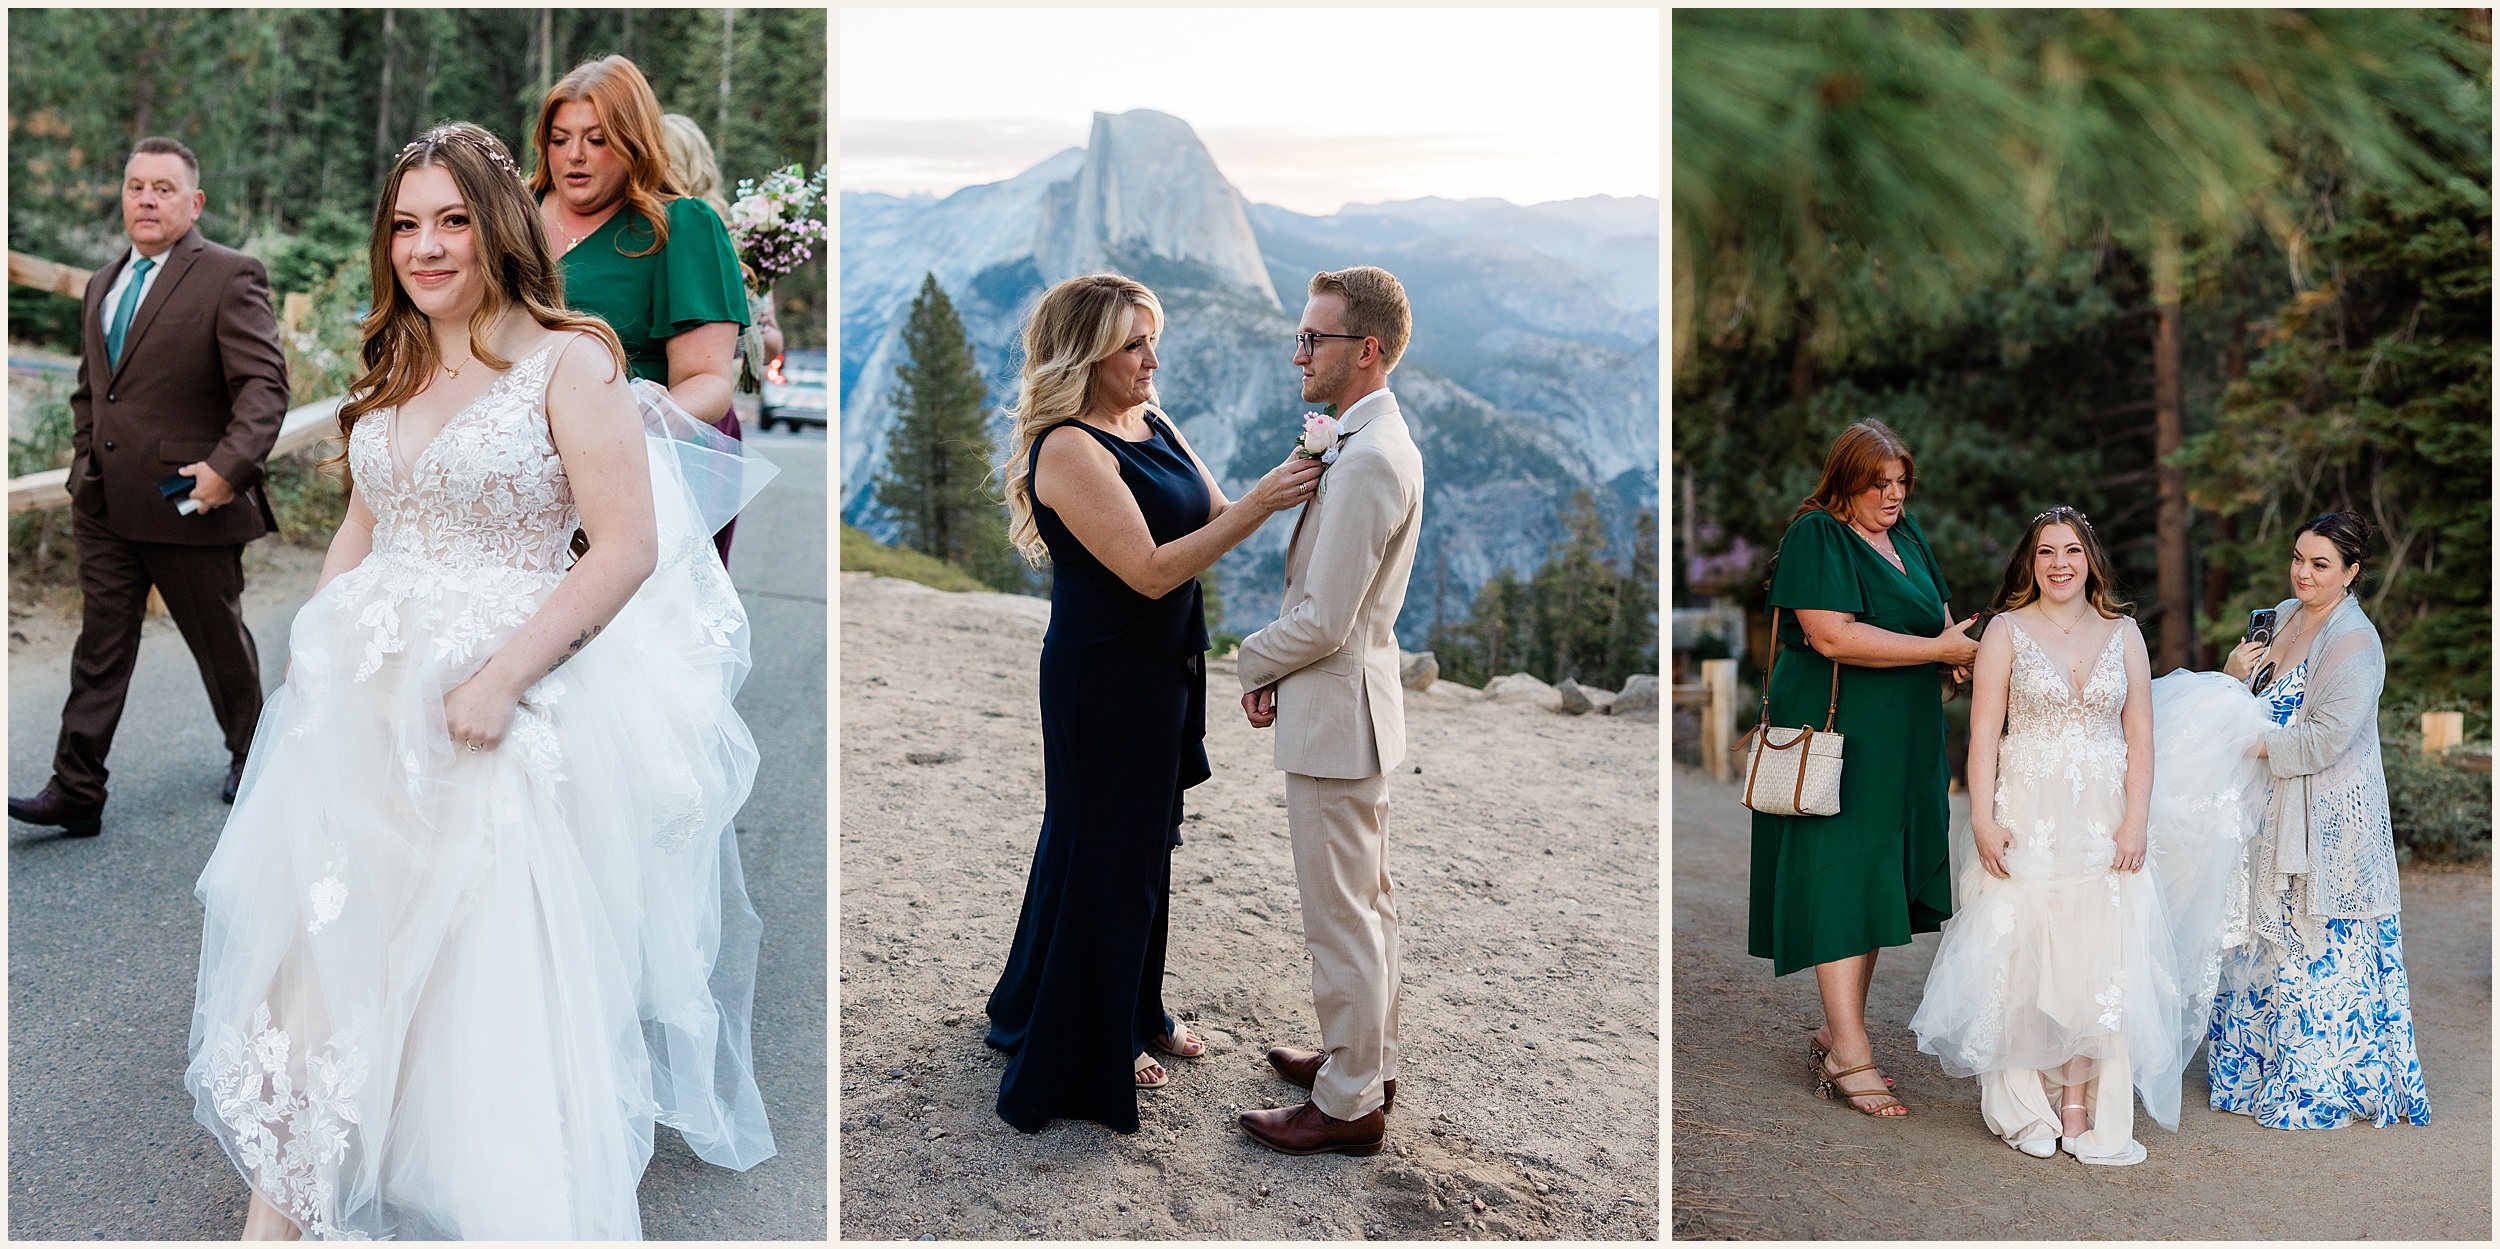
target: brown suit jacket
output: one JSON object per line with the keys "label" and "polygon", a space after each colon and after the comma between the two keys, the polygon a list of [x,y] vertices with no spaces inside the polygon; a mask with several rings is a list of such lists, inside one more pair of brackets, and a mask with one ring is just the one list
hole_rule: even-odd
{"label": "brown suit jacket", "polygon": [[1350,410],[1339,457],[1325,472],[1290,541],[1280,617],[1242,642],[1236,666],[1245,692],[1277,684],[1274,767],[1307,776],[1355,780],[1380,775],[1404,758],[1403,694],[1395,629],[1421,532],[1422,461],[1392,396],[1383,390]]}
{"label": "brown suit jacket", "polygon": [[[290,390],[264,269],[259,260],[207,240],[195,227],[161,256],[162,266],[127,328],[118,369],[108,363],[105,297],[133,252],[92,276],[83,299],[83,347],[78,384],[72,394],[74,457],[68,482],[74,506],[124,540],[202,546],[241,545],[276,528],[262,485],[266,461],[287,410]],[[188,464],[205,461],[238,491],[232,504],[185,517],[158,492],[156,483]]]}

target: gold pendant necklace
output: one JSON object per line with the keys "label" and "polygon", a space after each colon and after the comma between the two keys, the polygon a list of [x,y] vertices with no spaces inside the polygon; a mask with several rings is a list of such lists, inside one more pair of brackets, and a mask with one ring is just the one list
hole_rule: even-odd
{"label": "gold pendant necklace", "polygon": [[[2073,628],[2079,625],[2084,617],[2092,612],[2088,604],[2086,610],[2078,614],[2072,624],[2059,626],[2063,635],[2070,636]],[[2042,614],[2048,618],[2052,624],[2056,624],[2055,618],[2048,614],[2043,603]]]}

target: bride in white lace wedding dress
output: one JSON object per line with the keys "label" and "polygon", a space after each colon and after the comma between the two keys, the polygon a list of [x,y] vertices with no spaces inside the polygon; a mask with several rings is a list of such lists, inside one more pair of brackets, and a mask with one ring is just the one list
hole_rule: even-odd
{"label": "bride in white lace wedding dress", "polygon": [[2038,1158],[2064,1151],[2087,1163],[2130,1165],[2147,1156],[2132,1134],[2135,1093],[2164,1128],[2177,1129],[2181,1074],[2204,1033],[2229,918],[2229,878],[2244,860],[2263,766],[2245,752],[2266,721],[2260,704],[2226,676],[2177,672],[2153,683],[2142,635],[2109,590],[2108,567],[2086,519],[2061,507],[2036,517],[1999,593],[1975,672],[1969,778],[1974,800],[1969,850],[1957,854],[1956,915],[1945,925],[1912,1028],[1949,1075],[1979,1079],[1983,1120],[2007,1144]]}
{"label": "bride in white lace wedding dress", "polygon": [[705,1160],[743,1170],[774,1152],[750,1063],[747,1032],[759,928],[741,882],[732,819],[750,789],[757,755],[730,702],[747,667],[746,618],[709,541],[710,517],[744,501],[703,497],[707,455],[645,431],[664,409],[640,409],[604,324],[562,311],[558,270],[507,152],[483,129],[454,123],[427,132],[394,163],[379,214],[365,373],[342,414],[354,490],[315,594],[294,621],[288,682],[268,702],[233,813],[197,888],[207,911],[187,1074],[199,1115],[254,1190],[247,1238],[626,1239],[641,1234],[636,1191],[659,1122],[677,1127]]}

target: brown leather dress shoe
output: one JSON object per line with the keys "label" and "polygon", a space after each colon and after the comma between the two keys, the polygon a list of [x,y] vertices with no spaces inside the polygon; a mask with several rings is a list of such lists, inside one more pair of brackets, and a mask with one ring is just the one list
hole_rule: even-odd
{"label": "brown leather dress shoe", "polygon": [[[1323,1052],[1277,1045],[1266,1050],[1266,1058],[1279,1074],[1289,1082],[1307,1090],[1312,1087],[1326,1057]],[[1384,1082],[1384,1103],[1381,1108],[1384,1113],[1393,1110],[1398,1081],[1391,1079]]]}
{"label": "brown leather dress shoe", "polygon": [[233,759],[223,785],[220,799],[229,806],[235,802],[246,765],[246,759],[238,756]]}
{"label": "brown leather dress shoe", "polygon": [[1314,1104],[1307,1102],[1293,1107],[1246,1112],[1238,1117],[1243,1129],[1253,1140],[1287,1155],[1309,1155],[1332,1152],[1361,1157],[1378,1154],[1383,1148],[1386,1115],[1378,1108],[1354,1120],[1340,1120],[1329,1117]]}
{"label": "brown leather dress shoe", "polygon": [[101,833],[101,806],[86,808],[75,806],[62,796],[48,783],[38,794],[30,798],[8,797],[6,806],[9,817],[24,823],[61,828],[67,837],[93,837]]}

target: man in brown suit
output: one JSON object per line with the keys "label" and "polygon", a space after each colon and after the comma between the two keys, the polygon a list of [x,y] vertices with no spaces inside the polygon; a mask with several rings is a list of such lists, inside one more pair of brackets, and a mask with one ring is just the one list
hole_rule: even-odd
{"label": "man in brown suit", "polygon": [[[74,454],[68,482],[84,609],[50,782],[36,797],[8,799],[10,817],[86,837],[101,831],[109,752],[137,657],[149,589],[157,588],[197,662],[232,759],[222,796],[232,802],[262,703],[257,649],[241,612],[242,547],[276,527],[260,482],[287,407],[289,387],[263,266],[251,257],[207,240],[193,225],[205,205],[195,156],[177,140],[147,137],[135,146],[122,182],[122,208],[131,250],[90,279],[83,301],[83,346],[78,385],[73,392]],[[176,475],[188,478],[189,514],[158,483]]]}
{"label": "man in brown suit", "polygon": [[1290,539],[1280,617],[1242,643],[1237,662],[1250,724],[1276,729],[1274,765],[1286,772],[1287,810],[1323,1048],[1271,1047],[1266,1057],[1280,1074],[1312,1091],[1306,1105],[1241,1114],[1246,1134],[1286,1154],[1379,1153],[1396,1092],[1399,989],[1397,916],[1386,861],[1387,774],[1406,754],[1395,629],[1421,532],[1422,462],[1386,381],[1410,338],[1411,316],[1402,284],[1384,270],[1363,266],[1314,276],[1297,337],[1304,400],[1337,404],[1342,440]]}

